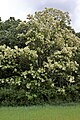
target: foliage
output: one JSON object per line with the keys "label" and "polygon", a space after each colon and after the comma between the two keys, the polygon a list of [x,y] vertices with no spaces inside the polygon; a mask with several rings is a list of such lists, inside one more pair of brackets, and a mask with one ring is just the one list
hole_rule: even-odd
{"label": "foliage", "polygon": [[21,105],[38,104],[46,102],[50,103],[57,102],[57,103],[63,101],[63,102],[78,101],[80,100],[80,59],[80,38],[77,37],[73,32],[73,31],[70,26],[70,20],[68,14],[56,9],[50,8],[51,9],[46,9],[41,12],[37,12],[33,15],[28,15],[28,21],[20,22],[16,28],[17,32],[17,35],[15,39],[18,39],[18,46],[13,46],[9,47],[5,45],[0,46],[0,104],[17,105]]}
{"label": "foliage", "polygon": [[76,35],[77,36],[80,38],[80,32],[75,33]]}
{"label": "foliage", "polygon": [[11,47],[12,48],[17,45],[19,45],[19,40],[17,39],[17,35],[18,33],[16,29],[16,28],[21,21],[20,19],[16,20],[15,19],[14,17],[10,17],[9,19],[4,22],[1,20],[0,23],[0,45],[2,45],[6,44],[6,45]]}

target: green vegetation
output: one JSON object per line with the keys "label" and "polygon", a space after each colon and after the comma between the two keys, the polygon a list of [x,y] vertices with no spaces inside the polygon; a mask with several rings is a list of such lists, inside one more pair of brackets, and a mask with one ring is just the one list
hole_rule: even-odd
{"label": "green vegetation", "polygon": [[14,17],[11,17],[7,20],[3,22],[0,18],[0,45],[2,45],[6,44],[6,45],[11,47],[12,48],[16,45],[20,45],[18,38],[17,40],[17,35],[18,33],[16,29],[16,27],[20,24],[21,20],[20,19],[16,20],[15,19]]}
{"label": "green vegetation", "polygon": [[79,120],[80,118],[80,105],[75,105],[77,106],[45,106],[41,107],[43,106],[25,107],[1,107],[0,110],[0,120]]}
{"label": "green vegetation", "polygon": [[41,12],[37,12],[33,15],[28,15],[27,22],[25,21],[15,20],[15,18],[14,17],[10,17],[10,19],[4,22],[0,21],[0,105],[9,105],[13,106],[18,105],[24,105],[39,104],[50,103],[75,102],[80,102],[80,37],[76,36],[72,29],[70,25],[70,20],[69,16],[67,12],[63,12],[59,10],[51,8],[47,9],[47,8]]}

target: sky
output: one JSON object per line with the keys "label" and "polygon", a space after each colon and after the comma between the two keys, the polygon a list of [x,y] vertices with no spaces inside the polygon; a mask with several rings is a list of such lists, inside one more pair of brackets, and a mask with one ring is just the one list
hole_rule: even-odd
{"label": "sky", "polygon": [[54,8],[64,11],[69,12],[70,17],[72,22],[71,24],[73,28],[74,28],[76,32],[80,32],[80,0],[0,0],[0,18],[1,16],[2,20],[6,20],[10,17],[15,17],[17,19],[26,20],[28,14],[34,14],[36,11],[40,11],[44,9],[45,8]]}

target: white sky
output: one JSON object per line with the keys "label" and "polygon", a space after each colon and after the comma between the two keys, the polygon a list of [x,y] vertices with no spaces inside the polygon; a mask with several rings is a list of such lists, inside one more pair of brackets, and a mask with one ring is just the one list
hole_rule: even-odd
{"label": "white sky", "polygon": [[25,20],[27,16],[27,14],[32,14],[36,11],[38,11],[44,9],[46,7],[51,7],[66,11],[68,11],[70,14],[72,21],[72,25],[75,30],[80,32],[80,0],[0,0],[0,18],[1,16],[2,20],[5,20],[9,18],[10,17],[15,17],[16,19],[21,18],[19,19]]}

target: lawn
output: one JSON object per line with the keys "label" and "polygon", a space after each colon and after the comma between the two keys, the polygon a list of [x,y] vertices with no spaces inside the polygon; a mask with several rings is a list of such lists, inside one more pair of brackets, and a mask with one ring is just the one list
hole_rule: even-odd
{"label": "lawn", "polygon": [[80,120],[80,105],[78,105],[70,106],[72,105],[68,106],[51,106],[48,105],[44,106],[40,106],[24,107],[0,107],[0,120]]}

